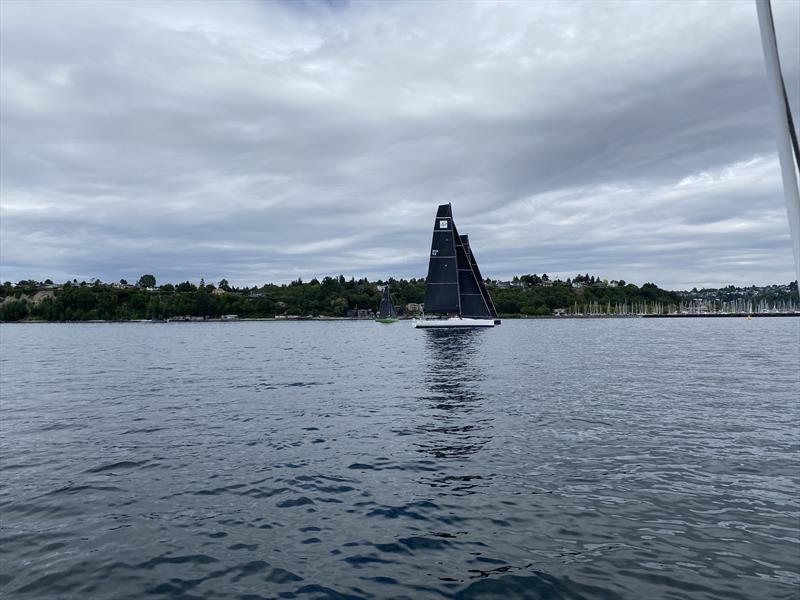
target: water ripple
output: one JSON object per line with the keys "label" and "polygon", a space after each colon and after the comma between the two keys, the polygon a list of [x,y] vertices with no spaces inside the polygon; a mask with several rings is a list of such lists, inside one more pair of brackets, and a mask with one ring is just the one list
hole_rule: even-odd
{"label": "water ripple", "polygon": [[10,598],[319,599],[433,598],[673,599],[736,600],[796,598],[800,580],[800,379],[800,319],[676,320],[510,321],[491,331],[416,331],[407,326],[376,327],[371,323],[205,324],[194,327],[119,325],[3,325],[0,352],[0,595]]}

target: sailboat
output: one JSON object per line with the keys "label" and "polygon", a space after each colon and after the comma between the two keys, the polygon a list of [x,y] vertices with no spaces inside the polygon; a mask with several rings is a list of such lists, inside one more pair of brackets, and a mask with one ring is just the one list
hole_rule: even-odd
{"label": "sailboat", "polygon": [[492,327],[500,323],[497,313],[474,256],[467,235],[460,235],[453,220],[451,203],[439,205],[434,225],[425,296],[424,311],[429,316],[413,320],[413,326],[419,328],[470,327]]}
{"label": "sailboat", "polygon": [[388,282],[384,289],[383,294],[379,308],[378,317],[375,322],[387,324],[398,322],[398,320],[396,311],[392,302]]}

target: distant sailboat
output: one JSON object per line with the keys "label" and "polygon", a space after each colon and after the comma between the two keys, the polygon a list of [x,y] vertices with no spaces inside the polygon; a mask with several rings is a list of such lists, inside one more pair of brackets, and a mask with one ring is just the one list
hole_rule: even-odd
{"label": "distant sailboat", "polygon": [[491,327],[500,323],[493,303],[479,270],[469,243],[468,236],[459,234],[452,217],[452,208],[450,204],[445,204],[438,207],[433,234],[426,288],[424,308],[426,315],[438,315],[433,318],[414,319],[413,326],[420,328],[447,327]]}
{"label": "distant sailboat", "polygon": [[379,309],[377,322],[386,324],[398,322],[397,314],[391,299],[390,291],[388,282],[384,289]]}

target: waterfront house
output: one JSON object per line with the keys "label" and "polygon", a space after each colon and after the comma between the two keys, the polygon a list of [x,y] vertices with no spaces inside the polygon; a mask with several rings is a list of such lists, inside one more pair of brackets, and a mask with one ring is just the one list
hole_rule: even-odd
{"label": "waterfront house", "polygon": [[424,303],[407,303],[405,306],[405,311],[410,314],[419,313],[423,312],[424,307]]}

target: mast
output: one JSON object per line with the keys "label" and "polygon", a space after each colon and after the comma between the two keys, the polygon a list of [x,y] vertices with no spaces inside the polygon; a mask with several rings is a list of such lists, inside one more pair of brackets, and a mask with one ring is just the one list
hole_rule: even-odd
{"label": "mast", "polygon": [[800,150],[782,75],[770,0],[756,0],[756,5],[767,74],[776,120],[776,132],[779,158],[781,167],[783,186],[792,241],[796,276],[799,285],[798,292],[800,294],[800,193],[798,189],[798,169],[800,165]]}
{"label": "mast", "polygon": [[388,314],[389,318],[396,318],[397,315],[392,299],[389,285],[388,282],[385,291],[385,296],[388,307]]}

